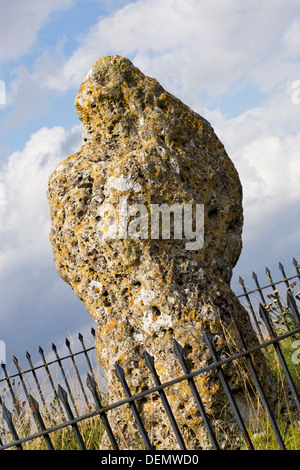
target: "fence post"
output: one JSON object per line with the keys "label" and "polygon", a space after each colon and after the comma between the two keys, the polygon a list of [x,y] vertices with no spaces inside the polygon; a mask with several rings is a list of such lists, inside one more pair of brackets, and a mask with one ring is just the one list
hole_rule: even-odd
{"label": "fence post", "polygon": [[[13,425],[12,415],[5,405],[2,405],[3,418],[6,422],[8,426],[14,441],[18,441],[19,439],[19,437],[16,431],[14,424]],[[23,448],[21,444],[17,444],[16,446],[17,450],[23,450]]]}
{"label": "fence post", "polygon": [[[221,367],[217,365],[217,371],[227,397],[230,404],[232,408],[238,424],[242,433],[247,446],[250,450],[254,450],[252,443],[244,422],[241,415],[233,394],[230,389],[223,371]],[[209,350],[212,358],[214,362],[218,362],[218,358],[214,347],[212,343],[212,335],[206,331],[203,335],[203,339]]]}
{"label": "fence post", "polygon": [[[135,420],[140,432],[147,450],[153,450],[153,446],[152,446],[147,433],[145,429],[144,425],[140,416],[137,409],[136,405],[133,401],[128,403],[133,413]],[[115,372],[117,377],[121,383],[124,392],[127,398],[131,398],[132,396],[126,380],[125,377],[125,373],[122,367],[117,363],[115,363]]]}
{"label": "fence post", "polygon": [[264,305],[266,305],[266,303],[262,290],[258,281],[258,278],[255,272],[252,272],[252,277],[255,283],[260,296],[261,300]]}
{"label": "fence post", "polygon": [[[101,400],[97,391],[97,385],[93,377],[89,374],[87,374],[87,385],[91,392],[93,396],[97,409],[102,409],[102,405]],[[110,441],[114,450],[119,450],[119,447],[113,433],[108,420],[106,416],[105,412],[100,412],[100,417],[107,433]]]}
{"label": "fence post", "polygon": [[42,390],[37,377],[34,366],[33,365],[30,354],[26,350],[26,357],[30,366],[33,377],[35,382],[38,389],[39,395],[43,404],[45,410],[48,414],[48,412],[45,400],[43,395]]}
{"label": "fence post", "polygon": [[273,289],[273,293],[275,296],[277,300],[278,305],[282,313],[284,310],[284,309],[281,303],[279,295],[275,285],[271,276],[271,273],[267,266],[266,269],[266,273],[267,275],[271,285]]}
{"label": "fence post", "polygon": [[57,399],[57,402],[61,413],[63,417],[65,417],[62,406],[61,405],[60,400],[58,400],[58,398],[54,383],[45,357],[43,349],[40,347],[39,346],[39,351],[40,355],[41,355],[45,370],[46,370],[47,376],[49,380],[54,394],[54,398]]}
{"label": "fence post", "polygon": [[[29,399],[29,405],[31,409],[33,412],[34,419],[36,423],[38,431],[46,431],[46,428],[43,420],[39,410],[39,406],[37,401],[30,394]],[[55,450],[53,446],[52,442],[48,434],[44,435],[43,436],[43,437],[46,443],[48,450]]]}
{"label": "fence post", "polygon": [[[193,380],[193,378],[189,378],[188,381],[191,390],[204,423],[211,441],[213,446],[214,450],[220,450],[219,445],[216,438],[214,433],[210,422],[208,418],[203,404],[197,389]],[[182,367],[185,374],[189,374],[190,371],[183,355],[183,350],[180,344],[174,339],[173,342],[174,348],[174,352],[179,359]]]}
{"label": "fence post", "polygon": [[[166,396],[164,390],[159,390],[158,392],[160,396],[161,400],[166,412],[169,419],[175,435],[181,450],[187,450],[182,436],[170,406]],[[154,358],[145,351],[145,362],[151,373],[154,379],[155,385],[161,385],[161,382],[155,368],[154,363]]]}
{"label": "fence post", "polygon": [[288,307],[291,311],[297,326],[300,327],[300,314],[295,300],[293,296],[289,291],[287,294],[287,303]]}
{"label": "fence post", "polygon": [[70,353],[73,366],[79,383],[87,406],[89,405],[85,390],[83,386],[82,382],[73,353],[71,349],[70,341],[66,338],[65,340],[66,346],[67,346]]}
{"label": "fence post", "polygon": [[[57,394],[64,406],[69,420],[71,421],[74,420],[74,416],[68,401],[68,398],[67,393],[59,384]],[[86,446],[85,445],[77,424],[75,423],[74,422],[71,426],[73,430],[75,436],[79,445],[81,450],[86,450]]]}
{"label": "fence post", "polygon": [[280,261],[279,263],[279,268],[283,276],[283,281],[284,281],[287,288],[291,287],[290,286],[289,281],[288,283],[287,277],[285,273],[284,267]]}
{"label": "fence post", "polygon": [[294,257],[293,259],[293,263],[295,267],[299,280],[300,280],[300,274],[299,265],[296,259]]}
{"label": "fence post", "polygon": [[258,334],[261,341],[263,341],[263,337],[260,326],[257,319],[257,316],[252,305],[249,295],[246,289],[244,280],[240,275],[239,280],[239,282],[242,287],[243,291],[248,303],[248,305],[250,309],[257,333]]}
{"label": "fence post", "polygon": [[21,414],[20,403],[15,394],[13,389],[6,369],[6,365],[3,363],[1,363],[1,365],[9,391],[12,398],[13,406],[14,404],[17,414],[19,415]]}
{"label": "fence post", "polygon": [[57,361],[59,365],[63,378],[65,384],[68,392],[69,394],[77,416],[79,415],[74,398],[73,397],[69,384],[63,367],[61,359],[58,354],[56,346],[53,342],[52,344],[52,348],[56,356]]}
{"label": "fence post", "polygon": [[24,374],[19,364],[18,359],[14,356],[13,355],[13,360],[18,370],[18,374],[27,400],[29,399],[29,394],[26,385],[25,386]]}
{"label": "fence post", "polygon": [[[78,335],[78,336],[80,343],[81,341],[82,349],[84,352],[85,357],[91,373],[92,377],[95,379],[94,374],[94,372],[88,355],[86,347],[84,341],[83,336],[80,332]],[[92,331],[93,336],[96,334],[94,333],[93,335],[93,330],[94,332],[93,328]]]}

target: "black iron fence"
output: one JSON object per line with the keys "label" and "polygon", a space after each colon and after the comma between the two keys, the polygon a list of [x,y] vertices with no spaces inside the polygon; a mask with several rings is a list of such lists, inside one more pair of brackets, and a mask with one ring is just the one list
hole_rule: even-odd
{"label": "black iron fence", "polygon": [[288,321],[289,307],[284,300],[288,292],[293,293],[295,298],[298,300],[300,299],[300,266],[297,260],[293,257],[293,265],[296,273],[287,277],[283,264],[279,261],[279,270],[282,276],[280,280],[274,282],[270,269],[267,266],[265,270],[266,275],[266,279],[262,285],[261,284],[256,273],[252,272],[252,278],[254,282],[253,288],[246,286],[243,278],[239,276],[239,282],[243,292],[237,296],[248,311],[254,327],[260,340],[264,338],[266,331],[263,319],[261,318],[259,306],[260,303],[269,311],[275,323],[280,323],[285,329]]}
{"label": "black iron fence", "polygon": [[[96,372],[101,379],[101,369],[97,366],[97,362],[95,356],[95,347],[94,343],[95,331],[91,328],[91,337],[86,340],[80,332],[77,336],[79,341],[76,345],[76,351],[73,351],[70,339],[65,338],[65,350],[60,355],[56,345],[52,342],[52,354],[45,356],[44,350],[40,347],[38,351],[40,358],[34,365],[30,353],[26,352],[27,365],[22,369],[19,361],[14,355],[12,358],[15,372],[12,372],[12,366],[8,372],[6,364],[1,364],[3,378],[0,381],[0,399],[2,402],[5,396],[5,402],[10,402],[14,409],[16,414],[20,415],[24,406],[24,400],[28,400],[30,393],[37,394],[46,414],[50,414],[53,401],[49,400],[49,396],[54,399],[57,398],[56,383],[62,379],[65,387],[68,392],[76,414],[79,415],[79,408],[81,403],[89,404],[85,386],[82,380],[81,370],[88,370],[94,378]],[[85,346],[88,341],[89,346]],[[47,401],[45,397],[47,394]]]}
{"label": "black iron fence", "polygon": [[[242,437],[244,448],[255,449],[253,434],[243,418],[222,368],[225,364],[245,361],[256,388],[257,394],[275,438],[277,447],[282,450],[286,449],[285,435],[263,389],[254,365],[253,356],[258,350],[265,351],[273,348],[286,386],[289,390],[292,406],[299,415],[298,419],[300,424],[299,374],[296,378],[291,368],[291,357],[287,358],[282,346],[288,340],[300,339],[300,316],[298,304],[297,281],[300,280],[299,264],[294,260],[296,275],[287,277],[281,264],[280,269],[283,276],[282,280],[273,283],[270,271],[266,270],[269,282],[265,285],[260,286],[257,276],[253,273],[256,289],[247,289],[243,280],[239,278],[244,293],[238,296],[247,308],[261,341],[254,347],[248,349],[238,325],[232,320],[240,342],[240,352],[224,359],[219,358],[213,344],[212,337],[208,332],[203,332],[203,339],[210,353],[211,363],[200,369],[191,371],[184,356],[182,346],[174,339],[174,351],[182,368],[182,376],[164,383],[161,382],[156,370],[154,358],[146,352],[144,357],[146,365],[153,380],[153,387],[136,395],[132,395],[124,371],[119,364],[115,363],[115,373],[121,384],[125,397],[114,403],[106,403],[105,380],[95,358],[95,345],[87,347],[84,337],[79,333],[80,349],[73,353],[70,341],[66,340],[67,355],[60,355],[56,346],[52,345],[54,356],[52,360],[46,359],[43,350],[38,350],[41,357],[40,364],[33,366],[30,355],[26,353],[28,368],[22,369],[18,360],[14,357],[15,374],[9,373],[2,363],[3,377],[0,381],[2,416],[2,436],[0,440],[0,449],[14,448],[22,450],[31,442],[42,438],[47,449],[51,450],[55,449],[54,439],[55,433],[67,428],[71,430],[78,448],[82,450],[89,448],[84,434],[80,429],[80,423],[95,419],[101,420],[103,433],[106,433],[113,449],[119,450],[118,439],[112,430],[107,412],[118,407],[129,406],[140,433],[144,449],[153,450],[154,448],[136,404],[142,398],[155,394],[159,396],[177,441],[178,449],[186,450],[188,444],[185,442],[167,397],[168,388],[184,381],[188,383],[191,393],[191,397],[195,402],[208,434],[213,449],[218,450],[221,446],[196,385],[195,378],[212,370],[217,370],[220,384],[226,395]],[[16,424],[20,417],[25,416],[30,411],[30,417],[25,428],[20,431]],[[60,422],[55,423],[48,419],[54,408],[59,410]],[[300,340],[299,352],[294,363],[300,362]],[[99,433],[99,441],[96,445],[99,449],[101,437]],[[49,390],[52,400],[49,404]],[[71,366],[65,367],[68,361]],[[282,285],[285,289],[280,291]]]}

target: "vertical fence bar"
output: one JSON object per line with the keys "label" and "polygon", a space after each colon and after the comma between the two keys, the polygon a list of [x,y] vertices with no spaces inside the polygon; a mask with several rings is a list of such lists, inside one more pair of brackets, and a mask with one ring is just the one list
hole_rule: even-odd
{"label": "vertical fence bar", "polygon": [[[134,401],[130,402],[129,403],[130,407],[132,411],[136,422],[147,450],[153,450],[153,446],[152,446],[145,428],[141,418],[138,412],[136,405]],[[115,372],[117,377],[121,383],[124,392],[127,398],[131,398],[132,396],[126,380],[125,377],[125,373],[122,367],[117,363],[115,363]]]}
{"label": "vertical fence bar", "polygon": [[252,305],[250,298],[245,285],[244,279],[240,276],[239,279],[240,284],[242,287],[244,294],[245,297],[248,303],[248,305],[252,314],[252,316],[255,326],[256,329],[261,341],[263,341],[263,338],[259,323],[258,324],[257,317],[257,316]]}
{"label": "vertical fence bar", "polygon": [[[204,423],[212,444],[215,451],[216,450],[220,450],[218,443],[210,422],[207,415],[203,404],[197,389],[194,382],[192,378],[187,379],[191,390]],[[173,342],[174,352],[179,359],[182,367],[185,374],[189,374],[190,371],[183,355],[183,350],[180,344],[174,339]]]}
{"label": "vertical fence bar", "polygon": [[56,346],[53,342],[52,344],[52,348],[56,356],[57,361],[59,365],[61,373],[62,374],[65,385],[69,394],[77,416],[79,415],[77,407],[73,396],[63,367],[61,359],[58,354]]}
{"label": "vertical fence bar", "polygon": [[[266,397],[258,377],[253,363],[250,354],[246,354],[245,357],[252,378],[260,396],[262,403],[267,414],[271,425],[275,435],[277,441],[281,450],[286,450],[286,448],[281,435],[276,421],[272,411]],[[232,320],[232,325],[236,332],[240,342],[242,350],[246,351],[246,345],[242,334],[237,324],[233,318]]]}
{"label": "vertical fence bar", "polygon": [[287,288],[290,288],[290,285],[287,279],[287,277],[285,273],[284,267],[280,261],[279,264],[279,268],[283,276],[283,281],[284,281]]}
{"label": "vertical fence bar", "polygon": [[[20,440],[19,439],[19,437],[16,431],[14,424],[13,425],[12,415],[5,405],[3,405],[2,408],[3,418],[7,424],[14,441]],[[17,450],[23,450],[23,448],[21,444],[17,444],[16,446]]]}
{"label": "vertical fence bar", "polygon": [[[223,387],[236,419],[247,446],[249,450],[254,450],[253,445],[246,427],[238,407],[235,400],[234,396],[231,391],[228,384],[224,373],[221,366],[217,366],[218,374]],[[206,331],[203,335],[203,339],[209,350],[212,358],[214,362],[218,362],[218,358],[214,347],[212,341],[212,335]]]}
{"label": "vertical fence bar", "polygon": [[27,388],[25,384],[24,374],[19,364],[18,359],[14,356],[13,355],[13,360],[15,364],[17,369],[18,369],[18,374],[27,400],[29,400],[29,394]]}
{"label": "vertical fence bar", "polygon": [[81,379],[73,353],[71,349],[70,341],[67,339],[65,340],[66,346],[67,346],[70,353],[72,362],[77,378],[78,381],[80,385],[81,389],[83,393],[84,398],[87,405],[87,406],[89,405],[86,393]]}
{"label": "vertical fence bar", "polygon": [[[58,389],[57,394],[58,396],[62,402],[65,408],[68,418],[70,421],[74,419],[74,416],[68,401],[68,396],[66,391],[59,385],[58,384]],[[86,447],[78,427],[77,423],[73,423],[71,426],[73,430],[75,436],[81,450],[86,450]]]}
{"label": "vertical fence bar", "polygon": [[266,267],[266,273],[267,275],[273,290],[273,294],[274,294],[277,300],[278,305],[282,313],[284,310],[284,309],[281,303],[277,288],[276,287],[274,283],[272,278],[271,273],[268,267]]}
{"label": "vertical fence bar", "polygon": [[300,314],[295,300],[293,296],[289,291],[287,294],[287,303],[288,307],[291,311],[297,326],[300,327]]}
{"label": "vertical fence bar", "polygon": [[[58,398],[56,390],[51,373],[50,372],[44,353],[43,349],[40,347],[39,346],[39,351],[40,355],[41,355],[45,370],[46,370],[47,376],[50,382],[52,389],[55,398]],[[61,405],[60,400],[57,401],[61,413],[63,418],[65,415],[63,409]]]}
{"label": "vertical fence bar", "polygon": [[[32,410],[34,418],[38,431],[46,431],[46,428],[43,420],[39,410],[39,405],[37,401],[30,394],[29,399],[29,405],[31,410]],[[47,446],[48,450],[55,450],[51,440],[48,434],[44,434],[43,437]]]}
{"label": "vertical fence bar", "polygon": [[259,293],[262,302],[265,306],[266,303],[263,293],[262,289],[258,281],[258,278],[255,272],[252,272],[252,277],[256,285],[257,289],[257,290]]}
{"label": "vertical fence bar", "polygon": [[[176,438],[178,443],[181,450],[186,450],[186,447],[183,438],[168,401],[164,390],[159,390],[159,394],[163,405],[167,414],[169,420],[173,429]],[[154,362],[154,358],[145,351],[145,362],[151,373],[154,379],[155,385],[161,385],[161,382],[155,368]]]}
{"label": "vertical fence bar", "polygon": [[[86,347],[84,341],[83,336],[80,332],[78,335],[79,340],[81,343],[83,352],[85,357],[90,371],[92,376],[94,379],[95,381],[94,371],[91,364]],[[93,328],[92,331],[93,333]]]}
{"label": "vertical fence bar", "polygon": [[[299,396],[297,390],[290,373],[285,360],[280,346],[278,342],[277,343],[273,343],[273,345],[288,383],[289,387],[294,398],[298,409],[300,412],[300,401]],[[271,338],[277,338],[277,335],[272,326],[267,310],[260,304],[260,313],[263,320],[265,324],[270,337]]]}
{"label": "vertical fence bar", "polygon": [[43,404],[45,411],[48,412],[47,409],[46,403],[43,395],[42,390],[37,377],[34,366],[33,365],[30,354],[26,350],[26,357],[31,369],[31,373],[32,373],[34,380],[38,390],[39,395]]}
{"label": "vertical fence bar", "polygon": [[300,280],[300,274],[299,265],[296,259],[294,257],[293,260],[293,264],[296,270],[299,280]]}
{"label": "vertical fence bar", "polygon": [[9,392],[11,396],[13,404],[15,407],[17,413],[19,416],[21,411],[20,408],[20,404],[19,400],[16,396],[15,394],[12,386],[6,369],[6,365],[3,363],[1,363],[1,365],[5,378],[6,382],[8,386]]}
{"label": "vertical fence bar", "polygon": [[[3,404],[2,399],[0,394],[0,403],[1,409],[3,406]],[[0,446],[3,446],[3,442],[1,436],[0,437]]]}
{"label": "vertical fence bar", "polygon": [[[281,302],[279,294],[275,284],[273,281],[270,271],[267,266],[266,268],[266,273],[271,284],[273,289],[273,294],[275,295],[277,303],[281,312],[281,314],[285,312],[284,307]],[[284,315],[282,315],[283,322],[285,325],[287,329],[288,327],[288,323],[287,325],[286,319]]]}
{"label": "vertical fence bar", "polygon": [[[3,442],[1,436],[0,437],[0,446],[3,446]],[[3,404],[1,397],[0,395],[0,405],[2,408]]]}
{"label": "vertical fence bar", "polygon": [[[97,391],[97,385],[93,377],[89,374],[87,374],[87,386],[90,390],[93,396],[95,403],[97,409],[102,409],[102,406],[101,399]],[[108,436],[114,450],[119,450],[119,447],[113,433],[105,412],[100,413],[100,415],[101,419]]]}

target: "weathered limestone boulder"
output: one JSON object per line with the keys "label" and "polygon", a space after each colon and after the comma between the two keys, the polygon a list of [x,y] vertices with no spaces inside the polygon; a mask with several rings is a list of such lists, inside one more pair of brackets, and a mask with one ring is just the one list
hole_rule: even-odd
{"label": "weathered limestone boulder", "polygon": [[[144,76],[128,59],[117,56],[106,56],[93,65],[80,88],[76,100],[77,112],[83,123],[83,145],[79,152],[63,161],[50,176],[48,194],[51,211],[51,239],[57,271],[83,302],[96,324],[96,346],[99,362],[105,369],[110,402],[120,399],[124,394],[116,377],[114,366],[116,362],[123,366],[132,395],[154,385],[144,361],[145,350],[154,357],[156,369],[162,382],[172,379],[183,373],[173,349],[173,338],[181,344],[190,369],[194,370],[212,362],[201,334],[205,330],[211,333],[220,358],[236,350],[236,336],[231,324],[232,317],[239,322],[249,346],[256,340],[247,315],[230,289],[232,270],[240,256],[243,219],[242,190],[237,171],[209,123],[164,89],[155,79]],[[208,414],[223,447],[238,446],[237,429],[225,395],[214,371],[198,377],[195,381]],[[188,449],[212,448],[187,382],[182,383],[165,390],[186,443]],[[160,402],[155,394],[140,401],[138,407],[153,443],[159,449],[177,449],[178,445]],[[154,236],[149,223],[155,204],[169,208],[174,205],[181,208],[192,207],[194,229],[186,230],[189,237],[171,236],[178,223],[175,214],[170,224],[170,234]],[[142,443],[128,406],[111,411],[111,423],[122,448],[135,449]],[[223,368],[237,400],[244,407],[245,402],[239,374],[232,363]],[[266,387],[272,382],[262,358],[257,357],[260,375]],[[204,246],[201,242],[201,211],[196,213],[196,208],[204,207]],[[104,438],[101,448],[109,448],[109,442]],[[191,234],[195,235],[196,244],[191,244]],[[148,219],[140,207],[147,208]],[[131,211],[132,207],[139,207],[141,211]]]}

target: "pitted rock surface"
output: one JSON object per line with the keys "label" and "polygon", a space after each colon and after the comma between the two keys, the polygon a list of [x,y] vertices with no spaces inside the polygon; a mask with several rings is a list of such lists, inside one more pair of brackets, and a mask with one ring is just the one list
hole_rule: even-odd
{"label": "pitted rock surface", "polygon": [[[211,363],[211,357],[201,335],[205,330],[212,334],[215,347],[220,358],[238,350],[236,335],[231,322],[232,317],[239,323],[249,346],[257,341],[247,314],[231,290],[230,283],[232,272],[241,252],[241,237],[243,221],[242,190],[237,171],[210,124],[162,87],[155,79],[147,77],[127,59],[117,56],[107,56],[98,60],[91,68],[79,90],[76,100],[76,108],[83,125],[83,145],[79,152],[67,158],[58,166],[49,179],[48,197],[51,211],[51,239],[57,271],[72,288],[96,323],[96,347],[98,360],[105,370],[110,403],[125,396],[115,372],[116,361],[123,369],[132,395],[155,385],[144,360],[145,350],[153,357],[161,382],[170,380],[184,374],[173,349],[174,337],[181,345],[191,371]],[[117,238],[99,236],[100,212],[105,203],[117,208],[121,196],[131,204],[168,204],[204,204],[204,246],[197,250],[187,250],[185,239]],[[239,441],[236,425],[215,371],[199,375],[195,381],[206,409],[223,448],[234,447]],[[211,448],[211,444],[188,384],[184,381],[165,390],[188,449]],[[154,446],[159,449],[177,449],[178,443],[158,397],[156,393],[136,403]],[[131,412],[127,406],[110,411],[111,423],[122,449],[133,449],[143,445]],[[227,364],[224,370],[237,399],[245,406],[240,376],[233,364]],[[262,358],[259,354],[257,359],[261,377],[266,387],[273,383]],[[109,441],[104,437],[100,448],[110,448]]]}

